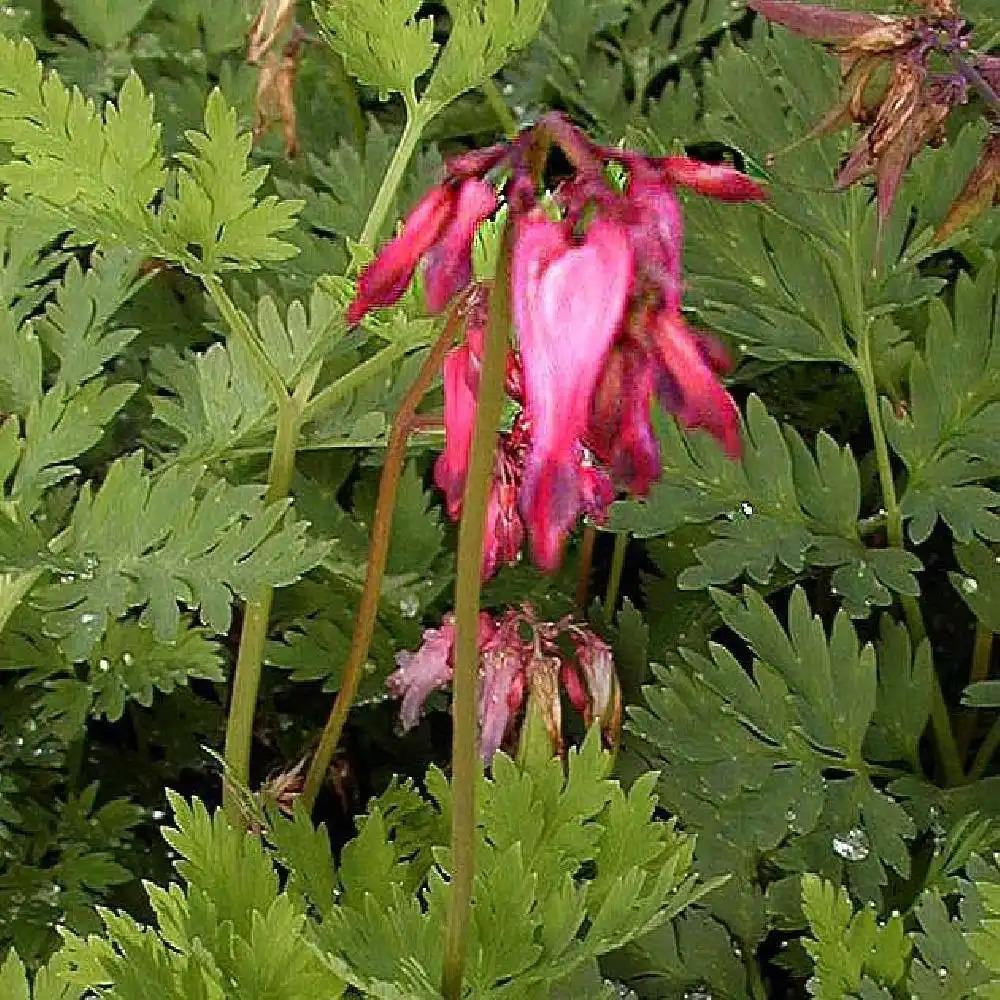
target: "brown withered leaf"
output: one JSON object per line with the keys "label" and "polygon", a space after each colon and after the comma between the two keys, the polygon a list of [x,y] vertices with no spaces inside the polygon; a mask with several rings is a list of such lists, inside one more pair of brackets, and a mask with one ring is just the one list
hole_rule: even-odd
{"label": "brown withered leaf", "polygon": [[297,128],[297,111],[294,99],[294,87],[299,65],[305,33],[298,29],[279,54],[273,50],[265,56],[259,67],[253,131],[254,141],[258,143],[276,121],[282,123],[286,155],[290,158],[296,157],[300,151],[300,144]]}
{"label": "brown withered leaf", "polygon": [[248,61],[258,66],[258,74],[253,132],[254,141],[259,142],[275,123],[280,121],[283,129],[286,155],[290,158],[297,156],[300,150],[294,89],[305,33],[295,22],[296,0],[265,0],[251,28],[247,56]]}
{"label": "brown withered leaf", "polygon": [[264,0],[261,8],[251,26],[247,58],[250,63],[255,64],[259,63],[262,57],[279,47],[283,36],[291,35],[295,21],[297,0]]}
{"label": "brown withered leaf", "polygon": [[935,234],[938,240],[943,240],[965,226],[976,217],[994,206],[1000,206],[1000,132],[991,135],[985,146],[978,162],[962,189],[950,207],[946,218]]}

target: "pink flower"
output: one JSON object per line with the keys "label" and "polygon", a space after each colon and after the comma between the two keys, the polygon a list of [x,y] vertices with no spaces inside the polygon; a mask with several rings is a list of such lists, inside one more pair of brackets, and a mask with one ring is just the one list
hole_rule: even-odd
{"label": "pink flower", "polygon": [[755,200],[763,200],[766,196],[763,188],[739,170],[724,164],[710,164],[681,156],[668,156],[655,161],[663,171],[666,181],[670,184],[689,188],[699,194],[729,202],[739,202]]}
{"label": "pink flower", "polygon": [[741,453],[738,410],[732,398],[718,380],[719,371],[724,369],[725,362],[716,345],[688,328],[679,316],[660,314],[652,332],[659,352],[660,367],[658,386],[660,397],[665,409],[676,414],[681,424],[688,429],[703,428],[718,440],[728,455],[735,458]]}
{"label": "pink flower", "polygon": [[435,461],[434,480],[445,496],[445,504],[449,517],[456,520],[460,514],[467,472],[476,411],[476,391],[478,387],[478,374],[474,380],[470,377],[471,348],[467,342],[452,349],[447,353],[443,364],[445,447]]}
{"label": "pink flower", "polygon": [[587,703],[581,711],[585,724],[589,726],[595,719],[599,721],[603,732],[610,737],[610,742],[616,742],[621,722],[621,693],[611,648],[608,644],[587,629],[578,629],[571,633],[577,655],[577,667],[585,680],[588,696]]}
{"label": "pink flower", "polygon": [[448,615],[439,629],[429,629],[424,632],[423,642],[416,653],[405,651],[397,652],[395,657],[398,669],[387,678],[386,685],[390,696],[403,698],[399,716],[404,730],[412,729],[418,722],[425,702],[430,693],[446,686],[452,679],[452,652],[455,636],[454,618]]}
{"label": "pink flower", "polygon": [[426,257],[425,289],[428,309],[432,313],[439,313],[452,297],[468,283],[471,271],[471,250],[474,234],[480,223],[496,209],[497,201],[494,189],[482,179],[468,178],[458,182],[447,182],[431,188],[409,215],[400,234],[385,244],[376,257],[361,273],[355,297],[347,309],[346,318],[349,325],[355,325],[372,309],[392,305],[400,298],[412,280],[417,266]]}
{"label": "pink flower", "polygon": [[[562,752],[562,714],[559,691],[561,684],[570,703],[588,724],[599,719],[606,740],[613,745],[617,740],[621,713],[620,692],[610,647],[586,626],[567,618],[554,623],[539,621],[530,604],[508,609],[496,620],[484,612],[480,614],[479,648],[480,652],[478,713],[481,755],[487,764],[499,748],[509,745],[529,694],[541,710],[554,752]],[[441,628],[425,630],[423,643],[416,653],[397,653],[400,668],[386,682],[390,695],[404,697],[400,717],[405,730],[416,724],[427,695],[451,681],[455,620],[449,615],[443,619]],[[567,653],[559,638],[567,637],[576,651],[575,656]]]}
{"label": "pink flower", "polygon": [[595,220],[578,245],[571,242],[569,226],[534,215],[517,221],[512,261],[513,314],[522,358],[525,404],[532,431],[521,496],[521,506],[529,531],[535,562],[549,570],[557,568],[566,536],[580,512],[578,443],[587,426],[591,401],[605,360],[620,326],[633,275],[632,257],[624,229],[616,223]]}

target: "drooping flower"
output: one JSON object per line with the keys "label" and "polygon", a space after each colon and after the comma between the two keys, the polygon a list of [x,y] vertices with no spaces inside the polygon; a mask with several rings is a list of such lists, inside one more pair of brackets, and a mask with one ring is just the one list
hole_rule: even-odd
{"label": "drooping flower", "polygon": [[[596,145],[559,113],[551,113],[510,143],[458,156],[446,166],[446,178],[419,203],[398,237],[388,243],[362,275],[347,318],[354,323],[369,309],[398,300],[422,259],[427,306],[433,313],[466,294],[481,305],[467,314],[465,340],[449,352],[444,364],[445,448],[434,469],[450,518],[460,517],[476,410],[486,317],[485,295],[470,285],[471,247],[477,225],[498,206],[491,171],[505,178],[503,190],[512,228],[511,299],[514,339],[507,353],[506,390],[516,416],[500,433],[487,514],[483,575],[516,558],[526,537],[536,564],[549,571],[558,567],[567,536],[582,514],[600,522],[620,488],[644,496],[660,473],[659,451],[651,422],[651,402],[658,399],[685,427],[706,429],[734,456],[739,447],[737,410],[719,378],[729,363],[713,341],[688,327],[681,316],[683,222],[676,186],[727,201],[761,199],[765,194],[755,182],[727,164],[705,164],[685,157],[655,157]],[[555,142],[575,170],[555,188],[544,208],[538,196],[547,149]],[[612,164],[626,171],[624,189],[611,183],[607,169]]]}
{"label": "drooping flower", "polygon": [[526,463],[520,504],[528,524],[536,562],[544,569],[555,570],[560,560],[563,540],[582,509],[577,448],[590,416],[590,404],[607,355],[621,324],[633,274],[632,256],[623,228],[613,222],[595,221],[579,244],[571,243],[568,227],[535,215],[517,221],[512,264],[513,313],[524,369],[525,408],[533,431]]}
{"label": "drooping flower", "polygon": [[[553,623],[539,620],[533,608],[528,604],[508,609],[496,619],[485,613],[480,614],[479,645],[480,657],[478,711],[481,755],[487,764],[499,748],[509,745],[515,735],[528,697],[534,697],[541,711],[554,753],[563,752],[562,713],[559,691],[562,686],[571,705],[583,716],[585,724],[599,723],[607,745],[617,744],[621,720],[621,697],[611,649],[590,628],[567,617]],[[428,694],[449,684],[453,668],[454,620],[449,614],[438,629],[426,629],[423,643],[416,653],[397,653],[399,668],[386,682],[390,695],[403,698],[399,721],[406,731],[416,725]],[[575,651],[567,653],[566,644]]]}
{"label": "drooping flower", "polygon": [[455,638],[455,628],[453,616],[447,616],[439,629],[429,629],[424,632],[423,642],[416,653],[405,651],[397,652],[395,658],[398,669],[387,678],[387,690],[391,696],[403,698],[399,716],[403,727],[407,730],[415,726],[419,720],[426,699],[434,691],[443,688],[450,682],[452,675],[451,657]]}
{"label": "drooping flower", "polygon": [[471,272],[472,241],[479,224],[496,210],[497,200],[493,187],[479,178],[468,178],[460,181],[447,181],[430,189],[409,215],[400,234],[385,245],[374,259],[361,273],[356,294],[346,313],[348,325],[355,325],[372,309],[392,305],[400,298],[410,283],[420,261],[426,259],[425,286],[428,310],[433,313],[440,312],[452,297],[468,283]]}

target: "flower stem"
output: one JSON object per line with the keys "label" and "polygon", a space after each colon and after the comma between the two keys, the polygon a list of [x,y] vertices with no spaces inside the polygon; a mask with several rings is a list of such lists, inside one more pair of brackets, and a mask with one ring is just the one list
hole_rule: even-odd
{"label": "flower stem", "polygon": [[590,577],[593,569],[593,557],[597,534],[596,528],[591,524],[585,524],[579,555],[577,571],[577,584],[575,596],[575,605],[581,618],[585,617],[587,600],[589,592]]}
{"label": "flower stem", "polygon": [[[993,632],[981,623],[977,621],[970,674],[970,683],[976,683],[989,678],[994,636]],[[962,721],[960,736],[960,748],[964,760],[974,735],[977,713],[975,709],[968,709]]]}
{"label": "flower stem", "polygon": [[[874,438],[875,454],[886,517],[886,532],[889,545],[900,550],[904,549],[902,517],[894,480],[887,438],[882,418],[871,353],[870,324],[866,324],[859,339],[856,369],[862,387],[867,413]],[[931,726],[945,783],[949,785],[960,784],[964,779],[960,754],[939,677],[935,670],[932,674],[932,697]],[[914,646],[923,641],[927,634],[919,602],[907,595],[898,595]]]}
{"label": "flower stem", "polygon": [[952,54],[952,62],[960,74],[980,95],[994,114],[1000,114],[1000,97],[989,83],[974,66],[970,65],[958,52]]}
{"label": "flower stem", "polygon": [[366,247],[373,247],[379,236],[406,169],[424,130],[438,109],[423,102],[417,101],[411,87],[410,93],[404,96],[406,107],[406,123],[398,145],[395,150],[358,241]]}
{"label": "flower stem", "polygon": [[983,778],[992,759],[1000,745],[1000,716],[994,722],[978,751],[968,774],[968,782],[974,782]]}
{"label": "flower stem", "polygon": [[604,613],[608,623],[613,622],[615,609],[617,605],[629,538],[626,532],[616,534],[604,605]]}
{"label": "flower stem", "polygon": [[[242,816],[236,786],[248,785],[254,714],[267,636],[273,589],[265,585],[257,589],[246,602],[227,722],[224,757],[227,765],[227,777],[223,789],[223,803],[231,822],[238,826]],[[269,503],[284,499],[288,493],[294,471],[295,456],[300,425],[300,409],[295,397],[289,398],[286,393],[284,402],[279,406],[277,426],[270,463],[265,501]]]}
{"label": "flower stem", "polygon": [[495,283],[491,295],[476,415],[458,541],[455,599],[456,635],[454,655],[453,700],[451,880],[446,922],[441,991],[446,1000],[460,1000],[475,866],[476,791],[479,763],[477,709],[479,657],[478,645],[482,558],[487,506],[492,481],[497,435],[503,407],[506,351],[509,333],[510,287],[509,277],[510,231],[508,226],[503,233]]}
{"label": "flower stem", "polygon": [[343,671],[339,690],[305,777],[301,799],[307,811],[311,810],[330,764],[359,684],[362,670],[367,658],[378,612],[380,593],[388,552],[395,501],[405,459],[407,443],[417,408],[440,368],[445,354],[454,341],[457,328],[457,313],[453,313],[406,394],[392,423],[382,467],[370,539],[365,580],[355,620],[352,642]]}

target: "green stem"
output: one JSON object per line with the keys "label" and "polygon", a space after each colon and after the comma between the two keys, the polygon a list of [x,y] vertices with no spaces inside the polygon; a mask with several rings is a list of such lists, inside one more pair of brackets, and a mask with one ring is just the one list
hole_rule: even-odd
{"label": "green stem", "polygon": [[753,1000],[767,1000],[767,991],[762,976],[755,949],[751,946],[743,945],[744,961],[747,972],[747,979]]}
{"label": "green stem", "polygon": [[518,123],[499,91],[493,79],[487,79],[480,88],[488,104],[502,127],[507,138],[512,139],[516,138],[520,130]]}
{"label": "green stem", "polygon": [[[858,355],[856,361],[856,370],[862,386],[866,408],[874,439],[875,453],[883,501],[886,512],[886,532],[889,545],[900,550],[904,549],[902,517],[893,474],[887,438],[882,417],[871,354],[870,325],[866,323],[858,339]],[[945,783],[949,785],[960,784],[964,779],[961,758],[939,677],[933,671],[931,725]],[[926,638],[927,633],[919,603],[910,596],[900,594],[900,602],[915,646]]]}
{"label": "green stem", "polygon": [[424,130],[436,112],[436,108],[417,101],[411,87],[410,93],[404,96],[406,107],[406,122],[403,132],[374,201],[358,242],[365,247],[374,247],[413,153]]}
{"label": "green stem", "polygon": [[311,422],[324,412],[339,404],[352,392],[360,388],[382,371],[401,358],[417,345],[402,341],[397,341],[389,344],[339,378],[316,394],[303,409],[303,423]]}
{"label": "green stem", "polygon": [[204,287],[226,324],[231,334],[242,342],[270,391],[275,402],[280,406],[288,397],[284,382],[280,374],[267,356],[254,330],[246,316],[233,303],[219,278],[213,275],[204,275],[202,279]]}
{"label": "green stem", "polygon": [[502,238],[496,279],[491,295],[478,402],[458,539],[455,597],[456,637],[454,655],[453,699],[451,880],[445,931],[442,982],[444,1000],[460,1000],[475,868],[476,788],[479,766],[477,711],[479,659],[478,641],[482,559],[486,514],[493,473],[497,436],[503,408],[505,363],[509,332],[510,288],[509,275],[510,231],[507,227]]}
{"label": "green stem", "polygon": [[[246,602],[227,722],[224,756],[227,767],[227,777],[223,791],[223,804],[232,824],[237,825],[243,820],[237,790],[233,785],[247,786],[249,782],[250,759],[254,716],[268,629],[268,624],[273,595],[272,587],[264,586],[257,589]],[[264,500],[269,504],[287,497],[293,475],[300,422],[300,408],[296,405],[297,398],[286,398],[279,408],[277,426],[268,475],[268,484]]]}
{"label": "green stem", "polygon": [[613,622],[615,609],[617,605],[629,538],[628,533],[622,532],[616,535],[604,605],[604,613],[608,622]]}
{"label": "green stem", "polygon": [[992,759],[1000,745],[1000,716],[994,722],[978,751],[969,772],[968,780],[973,783],[983,778]]}
{"label": "green stem", "polygon": [[593,566],[593,557],[597,534],[596,528],[591,524],[585,524],[578,560],[577,575],[577,584],[575,598],[576,609],[581,618],[585,618],[590,579]]}
{"label": "green stem", "polygon": [[440,368],[445,354],[455,340],[457,312],[450,317],[442,334],[432,348],[403,400],[393,421],[383,462],[375,508],[364,583],[356,615],[351,645],[343,671],[339,690],[305,777],[301,800],[307,811],[312,809],[340,739],[349,710],[356,694],[376,623],[381,588],[389,547],[392,519],[410,432],[418,406]]}
{"label": "green stem", "polygon": [[[977,622],[970,674],[970,683],[975,683],[989,679],[994,636],[992,631],[984,626],[981,622]],[[977,714],[976,709],[968,709],[962,720],[960,735],[960,750],[964,760],[975,733]]]}

